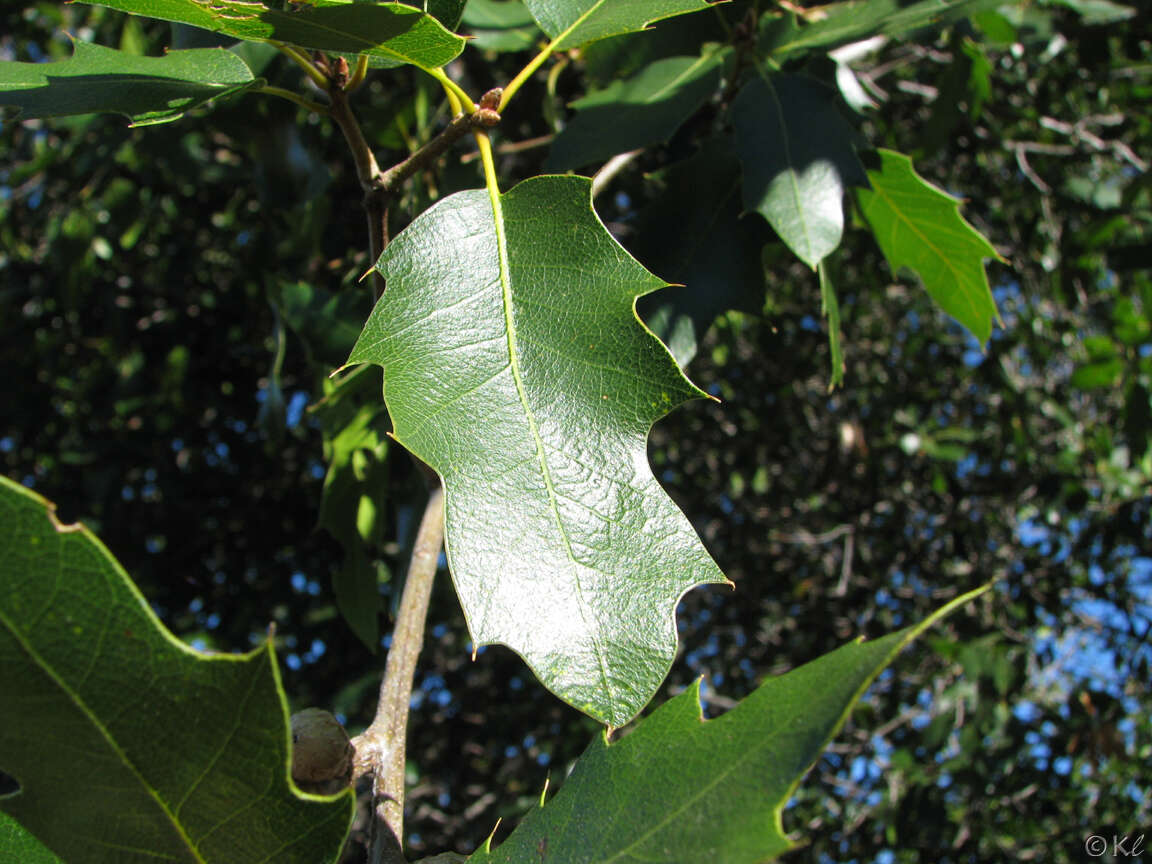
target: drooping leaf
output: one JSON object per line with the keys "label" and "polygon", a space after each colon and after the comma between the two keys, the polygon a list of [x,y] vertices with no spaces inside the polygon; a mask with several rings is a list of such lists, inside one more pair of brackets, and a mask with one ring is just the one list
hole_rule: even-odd
{"label": "drooping leaf", "polygon": [[719,84],[723,58],[721,52],[708,52],[699,57],[673,57],[654,62],[632,78],[614,83],[573,103],[576,114],[554,141],[546,166],[548,170],[566,170],[606,159],[617,154],[667,141],[678,128],[707,101]]}
{"label": "drooping leaf", "polygon": [[516,864],[543,859],[552,864],[679,862],[715,862],[719,864],[760,864],[794,848],[782,828],[782,810],[800,781],[841,726],[866,687],[897,653],[930,625],[987,589],[978,589],[951,602],[918,625],[871,642],[854,642],[766,683],[724,715],[704,722],[699,704],[699,682],[661,706],[621,740],[610,744],[606,734],[597,735],[553,799],[532,812],[498,849],[483,848],[468,859],[469,864]]}
{"label": "drooping leaf", "polygon": [[219,49],[201,49],[172,51],[161,57],[143,57],[87,42],[73,41],[73,57],[55,63],[0,62],[0,104],[18,107],[24,119],[94,113],[120,113],[137,126],[167,122],[212,99],[238,92],[260,83],[241,59],[231,52]]}
{"label": "drooping leaf", "polygon": [[282,11],[255,0],[152,0],[93,0],[92,5],[100,5],[126,12],[190,25],[250,41],[274,40],[316,50],[368,55],[373,58],[431,68],[442,66],[457,56],[463,48],[464,40],[446,30],[434,17],[402,3],[360,3],[349,0],[312,0],[294,10]]}
{"label": "drooping leaf", "polygon": [[761,19],[759,45],[761,50],[779,61],[790,55],[818,49],[823,50],[875,35],[896,36],[923,28],[943,26],[971,15],[1001,6],[1000,0],[922,0],[908,4],[895,0],[860,0],[834,4],[814,12],[812,22],[801,22],[794,14],[769,11]]}
{"label": "drooping leaf", "polygon": [[918,274],[930,296],[949,314],[984,343],[990,338],[992,321],[998,317],[983,262],[987,258],[1000,259],[991,243],[960,216],[958,200],[924,181],[915,171],[910,158],[897,152],[880,149],[881,169],[867,171],[872,188],[856,190],[859,206],[889,264],[894,271],[906,267]]}
{"label": "drooping leaf", "polygon": [[831,372],[829,384],[829,391],[842,384],[844,376],[844,364],[840,330],[840,314],[839,301],[825,262],[821,262],[817,269],[821,292],[821,310],[828,323]]}
{"label": "drooping leaf", "polygon": [[48,501],[0,476],[0,742],[0,769],[20,783],[19,792],[0,798],[0,808],[64,861],[90,864],[168,861],[232,863],[270,861],[313,864],[336,860],[352,817],[352,795],[323,800],[296,793],[289,780],[289,732],[287,711],[270,642],[244,656],[202,656],[178,642],[163,628],[109,552],[83,526],[59,524]]}
{"label": "drooping leaf", "polygon": [[653,176],[665,188],[637,215],[638,230],[630,249],[647,268],[676,285],[640,299],[639,308],[646,323],[664,340],[681,366],[694,358],[698,344],[717,316],[731,309],[758,314],[764,305],[765,281],[760,251],[772,235],[760,216],[742,213],[739,162],[730,138],[709,142],[699,153]]}
{"label": "drooping leaf", "polygon": [[843,198],[846,185],[867,185],[868,179],[852,145],[856,133],[836,107],[833,91],[813,79],[796,76],[778,76],[768,80],[757,76],[744,86],[734,102],[732,112],[738,150],[744,171],[743,194],[745,205],[761,213],[785,243],[802,260],[812,268],[839,245],[844,225]]}
{"label": "drooping leaf", "polygon": [[312,361],[329,368],[339,364],[346,356],[358,337],[363,320],[371,304],[371,297],[363,290],[334,292],[307,282],[285,282],[279,285],[279,309],[285,321],[304,343]]}
{"label": "drooping leaf", "polygon": [[389,284],[348,361],[384,366],[384,392],[397,440],[437,471],[446,489],[446,550],[452,574],[475,642],[505,644],[519,652],[549,690],[599,720],[616,726],[627,722],[646,704],[666,674],[677,646],[674,612],[679,596],[696,584],[726,581],[685,518],[657,484],[647,462],[645,447],[650,425],[678,404],[701,394],[682,374],[663,346],[641,325],[634,313],[635,298],[664,286],[617,245],[591,209],[589,179],[551,176],[527,180],[498,198],[480,190],[456,193],[422,214],[390,244],[377,265]]}
{"label": "drooping leaf", "polygon": [[554,50],[564,50],[612,36],[644,29],[650,23],[673,16],[708,8],[708,4],[702,0],[523,0],[541,28],[554,42]]}
{"label": "drooping leaf", "polygon": [[362,374],[369,366],[335,383],[325,381],[325,397],[316,410],[324,435],[325,462],[327,466],[317,524],[340,543],[345,555],[341,567],[333,574],[333,587],[338,609],[353,631],[371,651],[378,650],[379,618],[382,607],[379,588],[381,572],[369,551],[377,540],[379,521],[377,517],[386,497],[387,483],[386,461],[388,449],[386,412],[379,402],[379,376]]}

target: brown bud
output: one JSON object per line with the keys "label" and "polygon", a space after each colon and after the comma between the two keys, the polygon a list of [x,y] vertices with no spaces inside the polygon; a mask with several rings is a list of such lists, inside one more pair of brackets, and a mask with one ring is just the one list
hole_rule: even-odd
{"label": "brown bud", "polygon": [[497,87],[486,92],[481,98],[478,104],[478,109],[488,109],[494,111],[498,109],[503,91],[503,88]]}
{"label": "brown bud", "polygon": [[331,76],[333,84],[340,89],[344,89],[348,82],[349,78],[349,67],[346,58],[338,55],[333,64],[333,69]]}
{"label": "brown bud", "polygon": [[330,712],[316,708],[309,708],[291,716],[292,743],[292,778],[302,790],[319,794],[333,794],[351,783],[354,749],[345,730]]}

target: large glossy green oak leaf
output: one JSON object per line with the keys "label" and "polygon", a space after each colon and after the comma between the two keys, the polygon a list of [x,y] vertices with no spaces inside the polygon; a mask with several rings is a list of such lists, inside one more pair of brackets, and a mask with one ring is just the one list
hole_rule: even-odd
{"label": "large glossy green oak leaf", "polygon": [[960,215],[958,200],[928,183],[915,172],[910,157],[882,148],[879,152],[881,169],[867,171],[872,188],[857,190],[858,204],[891,268],[895,271],[905,267],[919,275],[928,294],[951,316],[966,328],[983,344],[990,338],[992,323],[998,315],[983,263],[986,258],[1001,259],[991,243]]}
{"label": "large glossy green oak leaf", "polygon": [[542,29],[552,40],[552,50],[564,50],[616,35],[642,30],[652,22],[677,15],[709,8],[705,0],[524,0],[524,4]]}
{"label": "large glossy green oak leaf", "polygon": [[0,809],[64,861],[106,864],[173,862],[295,862],[313,864],[337,860],[353,811],[352,795],[325,800],[296,792],[289,779],[290,736],[286,708],[270,643],[244,656],[203,656],[181,644],[164,629],[108,550],[82,526],[59,524],[48,501],[0,476],[0,766],[20,784],[19,791],[0,798]]}
{"label": "large glossy green oak leaf", "polygon": [[468,864],[518,864],[542,860],[552,864],[760,864],[795,847],[782,829],[782,811],[801,780],[842,725],[867,686],[904,646],[949,612],[986,590],[982,588],[957,598],[918,625],[871,642],[854,642],[766,683],[728,712],[707,722],[701,718],[698,683],[661,706],[621,740],[610,744],[606,734],[598,735],[578,761],[554,799],[531,812],[517,829],[493,852],[487,845],[468,859]]}
{"label": "large glossy green oak leaf", "polygon": [[440,67],[453,59],[463,50],[464,40],[448,31],[431,15],[402,3],[362,3],[349,0],[311,0],[285,12],[259,0],[81,0],[126,12],[194,26],[248,41],[277,41],[323,51],[363,54],[386,61],[411,64],[424,68]]}
{"label": "large glossy green oak leaf", "polygon": [[441,475],[446,492],[446,550],[454,581],[475,642],[506,644],[522,656],[545,686],[574,706],[611,725],[623,725],[647,703],[667,673],[676,649],[675,607],[682,594],[697,584],[726,582],[687,520],[657,484],[647,461],[646,440],[651,424],[680,403],[703,394],[685,378],[663,345],[638,321],[635,299],[665,286],[617,245],[592,209],[588,178],[546,176],[525,181],[501,196],[478,190],[457,193],[429,209],[391,243],[377,264],[388,284],[348,361],[376,363],[384,367],[384,394],[398,440]]}
{"label": "large glossy green oak leaf", "polygon": [[76,40],[72,58],[54,63],[0,62],[0,104],[19,108],[23,119],[106,112],[123,114],[135,125],[155,124],[177,119],[185,112],[212,99],[238,92],[261,83],[238,55],[218,48],[175,50],[161,57],[144,57]]}

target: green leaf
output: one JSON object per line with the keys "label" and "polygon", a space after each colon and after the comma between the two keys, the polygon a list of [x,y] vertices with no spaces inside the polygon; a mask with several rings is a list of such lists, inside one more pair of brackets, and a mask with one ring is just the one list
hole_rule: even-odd
{"label": "green leaf", "polygon": [[1075,387],[1086,390],[1110,388],[1118,384],[1125,368],[1120,358],[1114,358],[1109,360],[1090,362],[1079,366],[1075,369],[1070,377],[1070,383]]}
{"label": "green leaf", "polygon": [[652,22],[677,15],[706,9],[709,5],[703,0],[524,0],[525,4],[541,28],[553,41],[553,49],[557,51],[573,48],[604,38],[643,29]]}
{"label": "green leaf", "polygon": [[60,859],[51,853],[48,849],[11,817],[0,811],[0,864],[61,864]]}
{"label": "green leaf", "polygon": [[464,12],[463,21],[470,26],[481,29],[506,29],[523,27],[528,25],[535,26],[535,19],[521,0],[469,0]]}
{"label": "green leaf", "polygon": [[909,157],[893,151],[880,149],[881,170],[867,172],[873,188],[857,190],[858,203],[886,259],[894,271],[905,266],[918,274],[930,296],[948,313],[984,343],[990,338],[992,323],[998,316],[983,264],[985,258],[1000,258],[987,239],[961,217],[957,200],[929,184],[916,174]]}
{"label": "green leaf", "polygon": [[644,321],[666,342],[679,364],[684,365],[695,356],[698,344],[717,316],[732,309],[756,314],[763,309],[765,293],[764,269],[760,252],[771,235],[763,220],[754,214],[742,214],[739,162],[730,138],[712,140],[695,155],[653,175],[665,187],[637,217],[639,229],[630,251],[654,273],[679,284],[641,299],[639,306]]}
{"label": "green leaf", "polygon": [[667,141],[685,121],[707,101],[719,85],[723,62],[723,54],[710,52],[700,57],[674,57],[656,61],[628,80],[616,82],[573,103],[576,114],[554,141],[545,169],[562,171],[606,159],[617,154]]}
{"label": "green leaf", "polygon": [[982,588],[957,598],[918,625],[871,642],[855,642],[767,682],[730,711],[715,719],[703,721],[699,701],[699,682],[661,706],[621,740],[609,744],[607,734],[598,735],[578,761],[554,799],[533,811],[495,852],[485,847],[468,859],[469,864],[518,864],[545,858],[551,864],[675,862],[715,862],[719,864],[759,864],[795,847],[782,831],[782,811],[797,785],[841,726],[868,685],[902,648],[942,617],[986,590]]}
{"label": "green leaf", "polygon": [[400,3],[361,3],[350,0],[309,0],[309,4],[290,11],[280,11],[255,0],[142,0],[93,0],[92,4],[164,20],[183,23],[249,41],[275,40],[317,50],[369,55],[374,58],[432,68],[443,66],[462,52],[464,40],[448,31],[432,16]]}
{"label": "green leaf", "polygon": [[518,651],[549,690],[602,722],[622,726],[645,705],[666,675],[677,646],[674,611],[680,596],[695,584],[726,582],[686,519],[658,485],[647,463],[646,440],[651,425],[676,405],[703,394],[684,377],[664,347],[635,318],[635,298],[664,286],[615,243],[591,208],[588,178],[548,176],[527,180],[500,197],[478,189],[454,194],[421,215],[391,243],[377,264],[388,284],[348,361],[384,366],[384,391],[397,440],[440,474],[446,490],[446,554],[473,638],[479,644],[500,642]]}
{"label": "green leaf", "polygon": [[472,42],[477,48],[499,52],[524,50],[532,46],[541,35],[533,17],[520,0],[469,0],[463,14],[463,23],[469,27],[473,36]]}
{"label": "green leaf", "polygon": [[172,51],[161,57],[144,57],[81,41],[73,41],[73,57],[52,63],[0,62],[0,105],[18,106],[24,119],[105,112],[123,114],[136,126],[173,121],[187,111],[214,98],[238,92],[260,83],[241,59],[230,52],[218,49]]}
{"label": "green leaf", "polygon": [[381,603],[379,570],[369,554],[375,531],[361,532],[358,523],[363,501],[377,509],[384,503],[387,491],[387,419],[376,392],[369,400],[365,391],[374,384],[378,386],[379,377],[356,372],[336,384],[325,381],[326,396],[317,408],[325,439],[325,460],[328,464],[321,501],[317,527],[325,529],[340,543],[344,552],[343,564],[333,577],[333,588],[339,611],[358,637],[374,653],[378,648]]}
{"label": "green leaf", "polygon": [[285,321],[304,343],[313,362],[331,367],[339,364],[354,345],[371,302],[369,294],[358,286],[352,290],[333,292],[307,282],[284,282],[279,285],[279,307]]}
{"label": "green leaf", "polygon": [[270,642],[244,656],[200,656],[166,631],[109,552],[81,525],[60,525],[49,502],[0,476],[0,693],[0,768],[20,783],[20,792],[0,798],[0,808],[63,860],[88,864],[168,861],[233,863],[270,861],[309,864],[336,860],[353,814],[353,795],[324,800],[298,793],[289,781],[289,721]]}
{"label": "green leaf", "polygon": [[401,0],[404,4],[426,12],[434,17],[449,31],[454,31],[460,24],[467,0]]}
{"label": "green leaf", "polygon": [[739,93],[731,108],[737,145],[744,171],[743,194],[745,205],[761,213],[789,248],[812,268],[839,245],[844,223],[843,197],[846,184],[867,185],[868,180],[853,148],[854,131],[836,106],[834,91],[812,79],[795,76],[781,76],[770,79],[754,78]]}
{"label": "green leaf", "polygon": [[817,269],[821,293],[821,311],[828,321],[831,372],[829,386],[829,392],[843,383],[844,373],[844,364],[840,328],[840,312],[838,298],[828,273],[826,262],[821,262]]}
{"label": "green leaf", "polygon": [[939,27],[980,12],[994,9],[1001,5],[1001,0],[922,0],[908,4],[898,0],[861,0],[827,5],[827,16],[810,23],[800,23],[796,15],[768,12],[761,19],[759,49],[779,61],[789,55],[818,49],[823,50],[876,35],[897,36],[926,27]]}

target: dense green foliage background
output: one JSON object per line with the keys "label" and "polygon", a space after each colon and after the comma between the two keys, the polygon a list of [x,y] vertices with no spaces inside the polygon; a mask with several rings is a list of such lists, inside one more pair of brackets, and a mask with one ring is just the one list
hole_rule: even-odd
{"label": "dense green foliage background", "polygon": [[[764,253],[766,292],[744,291],[706,333],[687,372],[721,402],[688,404],[654,429],[649,452],[657,474],[737,587],[695,590],[679,606],[683,648],[662,697],[705,675],[706,711],[716,715],[764,679],[827,652],[857,634],[879,635],[919,619],[945,596],[995,578],[995,595],[881,679],[802,789],[784,824],[811,839],[796,861],[1081,861],[1087,834],[1138,833],[1152,824],[1146,766],[1152,754],[1150,675],[1152,287],[1149,265],[1152,45],[1145,23],[1100,5],[1058,3],[890,44],[855,66],[881,105],[860,115],[866,140],[912,154],[923,177],[966,199],[965,213],[1008,261],[989,266],[1002,319],[986,350],[942,316],[912,280],[891,274],[865,232],[849,230],[832,263],[845,340],[846,384],[829,393],[829,342],[814,275],[777,243]],[[330,705],[356,726],[370,719],[380,664],[339,617],[328,585],[346,552],[316,525],[325,469],[322,398],[325,375],[342,361],[371,304],[359,190],[337,132],[289,103],[246,95],[172,124],[133,130],[116,116],[4,123],[0,137],[0,348],[6,367],[0,449],[4,473],[59,503],[62,519],[83,519],[106,542],[175,633],[215,650],[247,650],[275,623],[293,705]],[[408,832],[414,850],[475,849],[501,815],[511,823],[584,747],[595,726],[541,689],[511,652],[490,648],[472,663],[458,604],[447,579],[439,580],[412,723]],[[567,102],[701,38],[702,19],[692,16],[591,47],[514,104],[501,126],[505,142],[531,141],[564,122]],[[715,118],[708,104],[664,146],[646,149],[596,202],[603,219],[652,271],[680,282],[670,244],[652,243],[644,226],[690,204],[665,168],[692,155]],[[3,59],[68,56],[66,35],[147,52],[196,38],[191,32],[105,10],[46,3],[4,15]],[[375,75],[356,105],[375,146],[396,156],[435,133],[445,117],[436,83],[410,68]],[[388,488],[369,555],[391,600],[422,497],[423,479],[385,446],[368,476]],[[393,217],[397,230],[436,197],[480,184],[475,162],[452,158],[419,181]],[[470,49],[451,71],[472,93],[506,81],[524,57]],[[508,151],[500,167],[510,179],[539,172],[547,146]],[[270,53],[263,75],[297,85],[299,73]],[[756,288],[761,274],[721,273],[727,284]]]}

